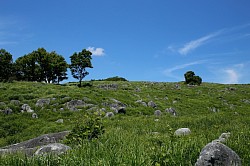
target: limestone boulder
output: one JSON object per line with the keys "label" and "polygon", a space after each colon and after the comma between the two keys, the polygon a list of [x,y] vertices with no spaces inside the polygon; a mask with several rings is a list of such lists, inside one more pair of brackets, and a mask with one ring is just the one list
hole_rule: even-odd
{"label": "limestone boulder", "polygon": [[53,143],[46,145],[42,146],[36,150],[37,151],[33,154],[38,155],[54,154],[58,155],[62,154],[71,149],[69,146],[59,143]]}
{"label": "limestone boulder", "polygon": [[239,156],[231,149],[225,145],[221,143],[217,142],[213,142],[208,144],[202,149],[198,159],[195,165],[196,166],[241,166],[241,160]]}

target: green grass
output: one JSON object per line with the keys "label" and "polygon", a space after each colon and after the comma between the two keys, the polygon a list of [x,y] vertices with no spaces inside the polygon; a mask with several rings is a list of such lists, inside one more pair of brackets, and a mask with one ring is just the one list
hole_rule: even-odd
{"label": "green grass", "polygon": [[[0,114],[0,147],[10,144],[20,142],[47,133],[67,130],[71,130],[78,120],[84,117],[83,115],[90,113],[89,108],[84,108],[80,111],[74,112],[68,110],[60,111],[59,109],[65,107],[65,103],[73,99],[85,99],[88,104],[93,104],[99,108],[104,108],[108,111],[111,111],[109,107],[104,106],[103,103],[112,103],[112,99],[118,100],[127,106],[127,111],[126,115],[116,115],[112,118],[103,118],[102,121],[105,127],[106,132],[97,140],[84,142],[81,147],[76,147],[64,155],[56,156],[34,157],[26,157],[21,154],[13,156],[0,156],[0,165],[116,165],[181,165],[185,166],[190,165],[194,165],[202,148],[208,143],[217,138],[224,132],[231,132],[231,136],[225,144],[232,149],[241,157],[243,165],[248,165],[250,161],[250,104],[242,100],[250,100],[250,85],[229,85],[204,83],[200,86],[194,87],[187,87],[184,83],[179,83],[181,89],[175,89],[175,83],[128,82],[93,81],[91,87],[78,88],[73,84],[63,85],[57,85],[29,82],[0,83],[0,102],[4,102],[6,105],[0,105],[0,109],[10,108],[15,112],[10,115]],[[178,117],[173,117],[165,113],[160,117],[155,117],[153,112],[157,109],[162,111],[170,107],[176,108]],[[39,119],[32,119],[30,113],[20,113],[20,108],[23,103],[29,104],[35,111],[38,115]],[[192,131],[191,135],[183,137],[177,137],[173,135],[174,131],[182,127],[188,127]],[[35,106],[36,101],[42,98],[55,98],[50,105],[46,106],[42,109]],[[146,107],[134,102],[141,99],[146,102],[153,101],[158,105],[156,109]],[[118,90],[109,90],[100,88],[103,84],[118,84]],[[21,103],[18,107],[10,103],[10,100],[19,100]],[[64,124],[59,124],[54,122],[58,119],[64,119]],[[209,109],[216,108],[220,112],[214,113]]]}

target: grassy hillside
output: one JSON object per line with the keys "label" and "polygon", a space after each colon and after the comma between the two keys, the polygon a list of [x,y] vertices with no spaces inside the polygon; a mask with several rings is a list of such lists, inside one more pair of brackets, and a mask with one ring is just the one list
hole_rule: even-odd
{"label": "grassy hillside", "polygon": [[[84,114],[100,114],[106,130],[104,134],[96,141],[88,142],[87,140],[80,148],[76,148],[68,153],[58,157],[54,156],[28,158],[24,156],[15,157],[11,156],[0,157],[0,165],[119,165],[155,165],[159,164],[164,165],[194,165],[199,155],[200,151],[206,144],[219,137],[222,132],[230,132],[232,137],[225,143],[241,157],[243,165],[248,165],[250,162],[250,85],[229,85],[204,83],[200,86],[189,87],[183,83],[164,83],[142,82],[126,82],[94,81],[89,83],[87,87],[79,88],[75,84],[57,85],[29,82],[0,83],[0,110],[5,110],[10,107],[12,114],[7,115],[0,112],[0,147],[19,142],[47,133],[67,130],[71,130],[78,120],[80,121]],[[111,118],[104,118],[105,113],[114,111],[109,107],[117,103],[126,107],[126,114],[116,114]],[[72,100],[82,100],[87,105],[78,108],[78,111],[71,111],[67,109],[66,103]],[[175,130],[183,127],[190,128],[192,133],[188,136],[182,137],[177,137],[173,135]],[[22,104],[28,104],[34,111],[39,118],[32,118],[32,113],[20,112]],[[35,106],[38,99],[50,99],[50,103],[42,107]],[[177,113],[176,117],[169,114],[165,110],[170,107],[174,108]],[[153,101],[157,107],[155,108],[144,106],[141,102],[147,103]],[[162,116],[154,116],[155,110],[161,110]],[[63,123],[57,123],[57,119],[63,119]],[[20,103],[13,101],[17,99]]]}

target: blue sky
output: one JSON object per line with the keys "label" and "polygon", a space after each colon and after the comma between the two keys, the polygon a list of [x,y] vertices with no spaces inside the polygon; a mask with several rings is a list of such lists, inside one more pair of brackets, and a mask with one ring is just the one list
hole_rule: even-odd
{"label": "blue sky", "polygon": [[[75,52],[79,52],[84,48],[89,49],[93,54],[93,69],[89,69],[89,74],[84,80],[101,79],[114,76],[120,76],[132,81],[157,81],[172,82],[183,81],[185,72],[191,70],[201,77],[204,82],[227,83],[250,83],[250,0],[244,0],[168,0],[59,0],[43,0],[39,1],[31,0],[2,0],[0,14],[0,47],[5,49],[12,54],[14,60],[43,46],[48,51],[55,51],[64,57],[70,63],[69,57]],[[69,81],[76,81],[69,72]]]}

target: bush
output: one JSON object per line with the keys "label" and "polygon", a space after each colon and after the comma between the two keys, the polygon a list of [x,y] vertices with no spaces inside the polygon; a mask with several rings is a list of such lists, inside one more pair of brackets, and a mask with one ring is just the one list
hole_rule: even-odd
{"label": "bush", "polygon": [[85,119],[82,121],[78,121],[76,125],[77,126],[74,126],[71,132],[66,137],[66,144],[81,145],[85,140],[89,140],[97,139],[105,132],[104,127],[101,121],[100,117],[95,117],[85,116]]}
{"label": "bush", "polygon": [[199,85],[203,82],[202,81],[201,77],[197,76],[194,75],[196,74],[192,71],[189,71],[184,74],[185,79],[185,83],[191,85]]}
{"label": "bush", "polygon": [[116,76],[115,77],[111,77],[106,79],[103,80],[105,81],[127,81],[125,78]]}

